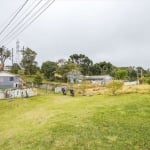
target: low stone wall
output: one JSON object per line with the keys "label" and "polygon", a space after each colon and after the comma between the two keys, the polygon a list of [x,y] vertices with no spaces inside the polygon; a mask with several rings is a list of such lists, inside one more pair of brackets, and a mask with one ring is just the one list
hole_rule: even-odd
{"label": "low stone wall", "polygon": [[0,92],[0,99],[11,98],[18,98],[25,97],[29,97],[37,95],[37,93],[36,89],[28,88],[24,89],[8,89],[1,91]]}

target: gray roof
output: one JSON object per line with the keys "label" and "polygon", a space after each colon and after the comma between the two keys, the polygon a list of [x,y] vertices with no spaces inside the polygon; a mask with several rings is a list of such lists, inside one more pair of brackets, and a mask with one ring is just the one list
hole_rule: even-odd
{"label": "gray roof", "polygon": [[96,75],[98,76],[85,76],[85,79],[94,80],[101,80],[106,79],[104,80],[108,79],[107,80],[114,78],[109,75],[98,75],[100,76]]}
{"label": "gray roof", "polygon": [[2,72],[4,71],[0,72],[0,77],[15,77],[20,75],[18,75],[13,74],[6,72]]}

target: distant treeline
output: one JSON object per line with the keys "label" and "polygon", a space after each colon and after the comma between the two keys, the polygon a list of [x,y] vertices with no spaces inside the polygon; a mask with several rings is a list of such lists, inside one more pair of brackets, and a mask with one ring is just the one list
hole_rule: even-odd
{"label": "distant treeline", "polygon": [[27,75],[34,75],[38,74],[35,79],[34,79],[37,84],[37,82],[41,83],[43,78],[47,80],[54,81],[67,81],[67,77],[68,73],[72,71],[76,74],[80,75],[110,75],[116,79],[123,80],[133,81],[137,79],[141,81],[148,80],[150,76],[150,71],[149,69],[145,70],[145,69],[139,66],[118,67],[114,65],[110,62],[101,61],[97,63],[93,63],[93,62],[90,58],[83,54],[71,54],[67,60],[63,59],[60,59],[56,62],[49,60],[42,63],[41,67],[38,67],[37,63],[35,60],[37,53],[28,48],[24,50],[22,60],[20,64],[14,64],[11,70],[12,73],[17,73]]}

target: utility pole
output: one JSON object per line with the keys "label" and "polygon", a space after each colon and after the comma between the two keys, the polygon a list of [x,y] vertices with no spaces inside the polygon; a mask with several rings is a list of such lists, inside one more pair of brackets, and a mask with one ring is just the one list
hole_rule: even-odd
{"label": "utility pole", "polygon": [[12,49],[12,67],[14,63],[13,57],[14,57],[13,51],[13,47]]}
{"label": "utility pole", "polygon": [[19,65],[20,61],[19,53],[20,47],[20,43],[18,39],[16,42],[16,63],[18,63]]}
{"label": "utility pole", "polygon": [[137,84],[139,84],[139,78],[138,73],[138,69],[136,67],[137,79]]}
{"label": "utility pole", "polygon": [[141,80],[143,76],[143,70],[141,68]]}
{"label": "utility pole", "polygon": [[21,49],[22,55],[23,56],[24,56],[24,52],[25,50],[24,45],[22,51]]}

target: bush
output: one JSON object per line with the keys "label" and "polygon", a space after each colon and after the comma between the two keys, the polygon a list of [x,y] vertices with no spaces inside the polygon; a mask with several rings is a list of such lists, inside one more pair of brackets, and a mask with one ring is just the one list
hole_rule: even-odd
{"label": "bush", "polygon": [[121,81],[114,81],[110,82],[107,86],[107,87],[111,92],[112,95],[116,95],[116,92],[123,87],[123,82]]}
{"label": "bush", "polygon": [[146,83],[150,85],[150,77],[148,77],[144,79]]}
{"label": "bush", "polygon": [[16,63],[14,63],[11,69],[11,73],[19,74],[18,73],[18,71],[21,70],[20,66]]}
{"label": "bush", "polygon": [[34,78],[33,82],[35,82],[33,83],[39,86],[42,82],[42,77],[40,75],[36,75]]}

